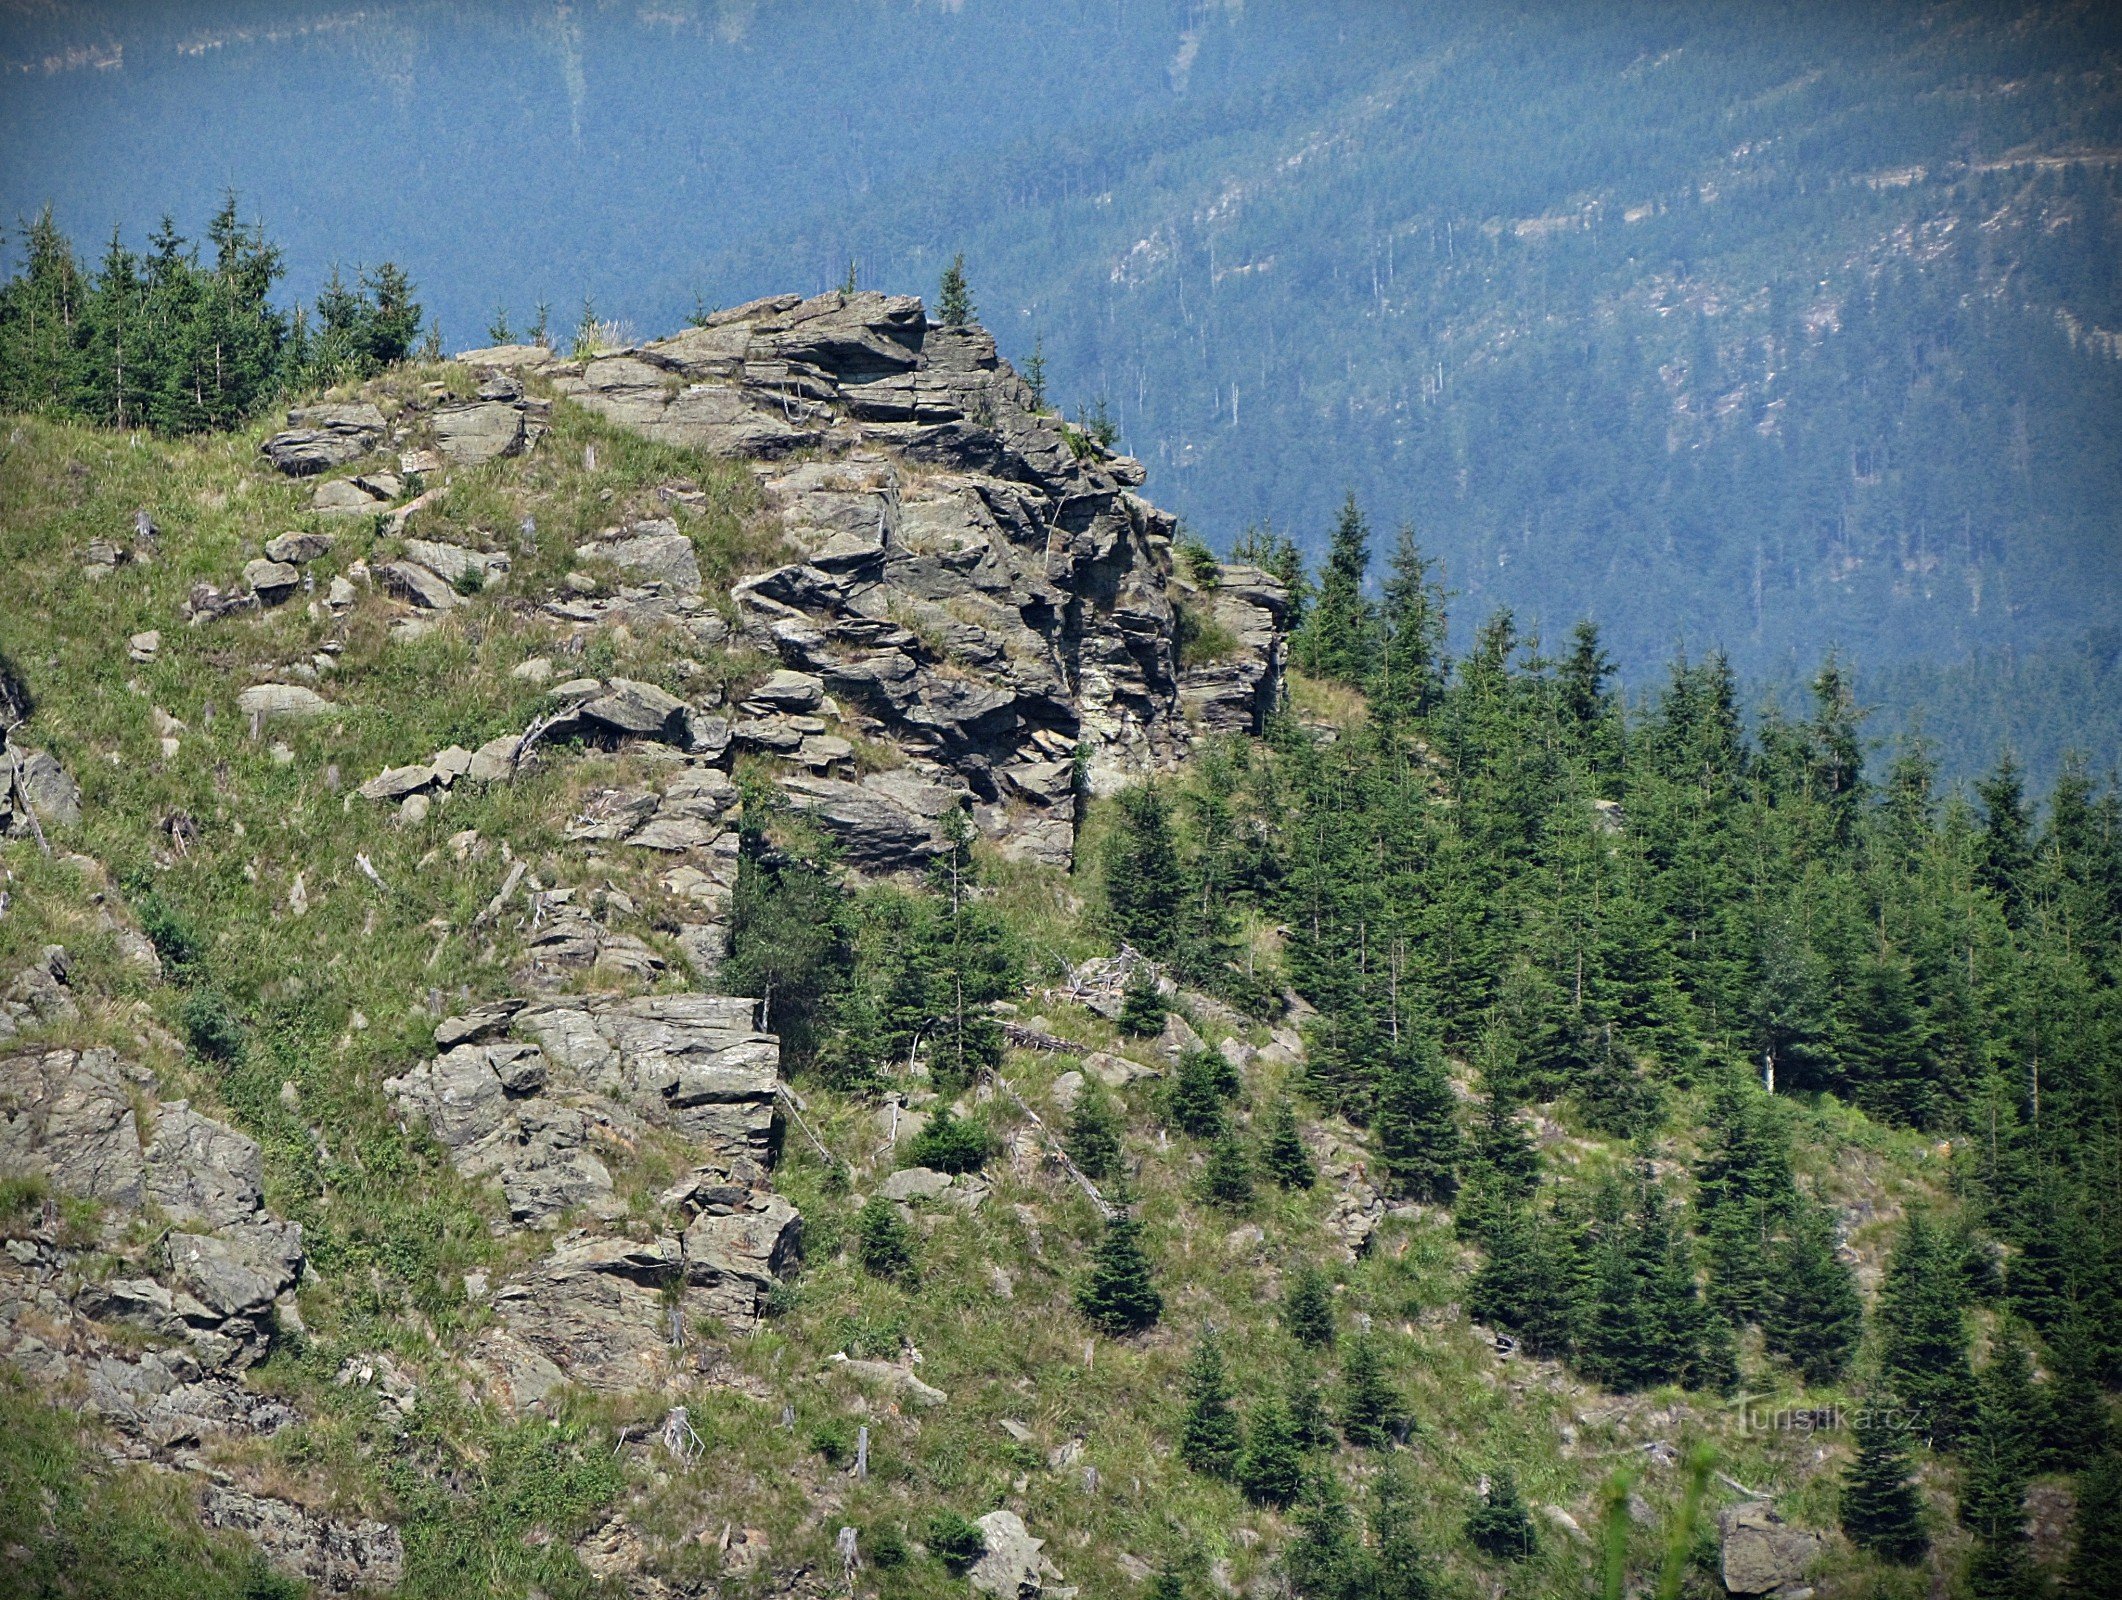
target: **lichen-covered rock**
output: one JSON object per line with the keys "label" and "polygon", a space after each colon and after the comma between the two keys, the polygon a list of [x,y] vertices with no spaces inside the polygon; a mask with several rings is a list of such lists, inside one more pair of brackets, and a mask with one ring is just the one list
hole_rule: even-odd
{"label": "lichen-covered rock", "polygon": [[306,720],[335,714],[340,708],[320,694],[303,686],[283,683],[269,683],[252,686],[241,691],[237,698],[238,709],[246,716],[268,720],[279,719]]}
{"label": "lichen-covered rock", "polygon": [[290,476],[311,476],[345,464],[370,452],[380,442],[385,425],[381,412],[371,403],[302,407],[288,412],[289,428],[266,439],[259,450],[276,469]]}
{"label": "lichen-covered rock", "polygon": [[56,758],[42,750],[0,746],[0,834],[34,832],[32,818],[45,827],[70,827],[79,822],[81,814],[81,789]]}
{"label": "lichen-covered rock", "polygon": [[1786,1525],[1768,1502],[1751,1502],[1721,1511],[1718,1521],[1722,1540],[1721,1571],[1725,1587],[1732,1595],[1771,1595],[1804,1587],[1805,1576],[1825,1543],[1820,1533]]}
{"label": "lichen-covered rock", "polygon": [[369,1519],[350,1523],[333,1520],[286,1501],[257,1495],[218,1482],[206,1488],[200,1518],[209,1527],[239,1532],[257,1544],[271,1566],[328,1594],[381,1593],[396,1588],[404,1577],[404,1549],[397,1529]]}

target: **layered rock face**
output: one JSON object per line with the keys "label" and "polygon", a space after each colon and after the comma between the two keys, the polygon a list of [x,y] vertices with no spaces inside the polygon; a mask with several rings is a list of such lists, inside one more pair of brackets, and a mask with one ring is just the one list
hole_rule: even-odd
{"label": "layered rock face", "polygon": [[[509,1203],[510,1228],[542,1228],[570,1216],[581,1225],[559,1237],[546,1257],[494,1290],[496,1324],[473,1354],[493,1393],[515,1409],[537,1404],[564,1381],[611,1392],[660,1387],[680,1370],[688,1327],[705,1315],[742,1330],[756,1321],[765,1295],[800,1257],[801,1221],[792,1204],[771,1192],[766,1175],[779,1070],[779,1041],[752,1026],[753,1001],[695,994],[495,1002],[437,1028],[438,1055],[384,1086],[408,1121],[421,1121],[466,1176],[497,1178]],[[658,1197],[646,1228],[616,1188],[605,1157],[629,1157],[660,1133],[692,1165],[686,1177]]]}
{"label": "layered rock face", "polygon": [[[674,338],[577,361],[519,345],[461,355],[473,368],[538,376],[557,393],[656,440],[756,459],[764,495],[798,560],[742,579],[732,592],[743,637],[775,654],[911,759],[909,793],[820,771],[789,781],[792,800],[856,847],[856,864],[887,870],[918,858],[935,817],[965,797],[980,827],[1010,852],[1060,864],[1068,860],[1080,787],[1100,791],[1174,763],[1195,731],[1255,731],[1279,684],[1284,596],[1265,574],[1234,568],[1203,602],[1237,645],[1230,659],[1181,673],[1170,548],[1176,522],[1135,493],[1143,471],[1044,413],[982,328],[930,325],[917,298],[859,293],[767,299],[717,314]],[[578,552],[636,579],[632,615],[658,603],[679,617],[700,579],[674,526],[652,522],[618,530]],[[585,621],[610,609],[580,604]]]}

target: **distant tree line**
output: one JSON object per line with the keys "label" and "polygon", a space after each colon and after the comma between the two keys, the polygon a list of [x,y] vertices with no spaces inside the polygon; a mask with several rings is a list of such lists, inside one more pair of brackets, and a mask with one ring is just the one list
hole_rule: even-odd
{"label": "distant tree line", "polygon": [[85,269],[48,209],[22,229],[22,263],[0,288],[0,408],[175,435],[233,427],[282,394],[371,374],[411,354],[424,318],[407,274],[388,261],[346,284],[337,269],[311,306],[282,311],[270,298],[285,261],[258,224],[240,221],[232,194],[208,222],[204,247],[181,236],[166,216],[141,255],[128,248],[115,231],[97,268]]}

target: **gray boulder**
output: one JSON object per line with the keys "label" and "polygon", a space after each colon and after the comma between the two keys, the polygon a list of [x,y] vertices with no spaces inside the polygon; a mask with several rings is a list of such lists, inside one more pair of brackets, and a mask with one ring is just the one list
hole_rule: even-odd
{"label": "gray boulder", "polygon": [[1820,1533],[1785,1525],[1769,1502],[1751,1502],[1721,1511],[1718,1520],[1722,1539],[1721,1572],[1725,1588],[1733,1595],[1773,1595],[1805,1588],[1805,1577],[1825,1544]]}
{"label": "gray boulder", "polygon": [[420,610],[445,612],[455,609],[460,602],[459,597],[447,582],[427,567],[410,561],[398,561],[385,564],[375,569],[376,580],[386,592]]}
{"label": "gray boulder", "polygon": [[334,479],[320,484],[312,495],[310,504],[313,511],[333,516],[356,515],[374,512],[384,503],[382,498],[370,492],[359,479]]}
{"label": "gray boulder", "polygon": [[335,541],[330,534],[290,531],[277,536],[264,544],[264,554],[271,561],[299,566],[321,558],[331,552]]}
{"label": "gray boulder", "polygon": [[276,469],[289,476],[313,476],[354,460],[376,448],[386,426],[380,411],[370,403],[304,407],[289,411],[289,428],[265,440],[260,451]]}
{"label": "gray boulder", "polygon": [[587,720],[628,735],[682,739],[685,702],[655,685],[624,679],[611,679],[603,692],[581,703],[577,714]]}
{"label": "gray boulder", "polygon": [[145,1197],[183,1224],[217,1228],[249,1220],[261,1209],[263,1190],[262,1157],[257,1143],[221,1122],[193,1111],[185,1101],[168,1101],[156,1110],[153,1141],[144,1148]]}
{"label": "gray boulder", "polygon": [[[34,831],[30,819],[33,815],[44,826],[69,827],[78,823],[81,815],[81,791],[78,784],[53,755],[40,750],[0,747],[0,832],[27,833]],[[26,801],[27,815],[16,808]]]}
{"label": "gray boulder", "polygon": [[341,708],[314,691],[299,685],[269,683],[248,687],[237,696],[238,709],[243,715],[267,721],[278,719],[305,720],[336,714]]}
{"label": "gray boulder", "polygon": [[683,1280],[683,1250],[678,1239],[666,1237],[646,1242],[574,1235],[560,1242],[547,1258],[495,1290],[492,1307],[502,1326],[580,1386],[607,1393],[657,1387],[672,1374],[671,1317],[665,1286]]}
{"label": "gray boulder", "polygon": [[521,454],[529,445],[524,414],[515,405],[501,400],[483,400],[445,406],[437,410],[433,418],[438,450],[454,464],[472,467],[493,459]]}
{"label": "gray boulder", "polygon": [[506,576],[512,568],[511,558],[504,553],[475,550],[454,544],[418,539],[406,539],[404,548],[408,559],[431,571],[453,586],[463,580],[467,574],[474,574],[482,587]]}
{"label": "gray boulder", "polygon": [[144,1197],[145,1169],[128,1083],[120,1076],[116,1055],[107,1049],[26,1053],[0,1059],[0,1177],[44,1178],[57,1191],[125,1207],[137,1207]]}
{"label": "gray boulder", "polygon": [[293,565],[274,560],[259,558],[246,563],[243,573],[244,584],[266,605],[277,604],[289,597],[300,583],[300,574]]}
{"label": "gray boulder", "polygon": [[1030,1535],[1020,1517],[1013,1511],[998,1508],[975,1520],[983,1535],[984,1552],[968,1573],[968,1581],[974,1589],[1002,1600],[1031,1600],[1042,1593],[1044,1575],[1048,1566],[1042,1555],[1044,1541]]}

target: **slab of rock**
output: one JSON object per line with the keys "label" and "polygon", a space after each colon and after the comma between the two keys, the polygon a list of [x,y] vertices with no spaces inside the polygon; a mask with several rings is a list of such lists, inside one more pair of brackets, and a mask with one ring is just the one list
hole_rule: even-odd
{"label": "slab of rock", "polygon": [[1820,1533],[1785,1525],[1768,1502],[1751,1502],[1721,1511],[1718,1519],[1722,1542],[1721,1571],[1725,1587],[1733,1595],[1768,1595],[1804,1587],[1805,1576],[1825,1544]]}
{"label": "slab of rock", "polygon": [[957,793],[918,781],[894,782],[901,774],[879,773],[857,782],[809,775],[793,775],[780,780],[794,810],[814,820],[836,839],[848,864],[866,872],[886,873],[924,866],[938,850],[937,820],[947,807],[931,810],[920,791],[930,791],[955,803]]}
{"label": "slab of rock", "polygon": [[193,1111],[184,1100],[163,1102],[155,1113],[153,1140],[143,1150],[146,1198],[184,1225],[221,1227],[251,1220],[262,1207],[263,1175],[260,1147],[253,1140],[221,1122]]}
{"label": "slab of rock", "polygon": [[141,1204],[145,1193],[145,1167],[129,1087],[119,1072],[116,1054],[106,1049],[31,1052],[0,1059],[0,1176],[44,1178],[56,1191],[131,1208]]}
{"label": "slab of rock", "polygon": [[352,461],[376,448],[386,425],[380,411],[371,403],[303,407],[288,412],[290,428],[267,439],[259,449],[276,469],[289,476],[313,476]]}
{"label": "slab of rock", "polygon": [[397,1529],[375,1521],[339,1522],[282,1500],[258,1496],[227,1484],[209,1484],[201,1508],[201,1521],[209,1527],[241,1533],[257,1545],[270,1566],[327,1594],[381,1593],[395,1589],[404,1577],[404,1549]]}
{"label": "slab of rock", "polygon": [[681,1241],[670,1236],[642,1243],[626,1239],[574,1235],[562,1240],[545,1260],[496,1289],[491,1305],[501,1325],[580,1386],[608,1393],[657,1387],[672,1371],[669,1306],[665,1286],[682,1280],[683,1260]]}
{"label": "slab of rock", "polygon": [[950,1175],[924,1167],[917,1166],[900,1169],[890,1174],[877,1186],[876,1193],[880,1198],[901,1203],[939,1198],[951,1187],[952,1179]]}
{"label": "slab of rock", "polygon": [[266,542],[263,548],[266,557],[273,562],[300,565],[319,559],[330,553],[334,545],[333,535],[289,530]]}
{"label": "slab of rock", "polygon": [[738,1328],[749,1327],[760,1316],[761,1304],[776,1280],[794,1270],[801,1257],[801,1219],[794,1206],[779,1195],[753,1192],[740,1206],[712,1205],[695,1217],[682,1238],[687,1283],[706,1291],[704,1308]]}
{"label": "slab of rock", "polygon": [[336,714],[341,708],[314,691],[300,685],[269,683],[248,687],[237,696],[238,709],[243,715],[268,721],[278,719],[306,720]]}
{"label": "slab of rock", "polygon": [[397,800],[433,785],[437,779],[434,769],[424,763],[386,769],[356,790],[360,797],[371,800]]}
{"label": "slab of rock", "polygon": [[310,504],[313,511],[333,516],[366,514],[376,510],[385,502],[362,485],[359,479],[334,479],[321,484],[313,493]]}
{"label": "slab of rock", "polygon": [[439,451],[452,463],[471,467],[496,458],[519,455],[529,446],[524,415],[515,405],[497,399],[448,405],[437,410],[433,419]]}
{"label": "slab of rock", "polygon": [[745,700],[745,709],[757,715],[766,715],[773,712],[806,713],[816,711],[826,697],[823,680],[812,674],[781,669],[774,672],[766,682],[753,689]]}
{"label": "slab of rock", "polygon": [[448,543],[418,539],[407,539],[404,544],[407,558],[434,573],[453,586],[462,580],[467,573],[475,574],[482,587],[508,575],[512,567],[511,559],[506,553],[483,551]]}
{"label": "slab of rock", "polygon": [[672,521],[657,519],[607,531],[600,538],[577,547],[574,555],[578,561],[605,563],[617,567],[633,581],[658,588],[673,595],[695,595],[701,592],[702,580],[694,543]]}
{"label": "slab of rock", "polygon": [[266,605],[277,604],[289,597],[300,583],[300,574],[293,565],[274,560],[260,558],[246,562],[243,573],[244,584]]}
{"label": "slab of rock", "polygon": [[968,1572],[968,1581],[973,1588],[1002,1600],[1031,1600],[1042,1593],[1046,1564],[1041,1555],[1045,1541],[1031,1536],[1018,1514],[1007,1509],[997,1509],[975,1519],[984,1539],[984,1553]]}
{"label": "slab of rock", "polygon": [[832,1363],[860,1380],[880,1385],[897,1393],[916,1405],[930,1407],[948,1402],[948,1394],[922,1381],[911,1369],[891,1362],[863,1359],[839,1359]]}
{"label": "slab of rock", "polygon": [[456,609],[461,599],[446,581],[426,567],[410,561],[395,561],[375,568],[375,578],[384,591],[420,610],[443,612]]}
{"label": "slab of rock", "polygon": [[[81,818],[81,789],[56,758],[41,750],[8,747],[0,749],[0,832],[32,833],[31,816],[47,827],[71,827]],[[17,809],[19,802],[27,800],[27,815]]]}
{"label": "slab of rock", "polygon": [[681,730],[685,703],[672,694],[652,684],[617,678],[610,680],[604,692],[582,702],[577,713],[585,719],[626,734],[663,738]]}

